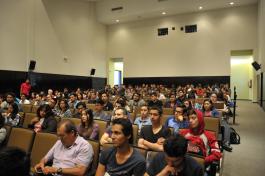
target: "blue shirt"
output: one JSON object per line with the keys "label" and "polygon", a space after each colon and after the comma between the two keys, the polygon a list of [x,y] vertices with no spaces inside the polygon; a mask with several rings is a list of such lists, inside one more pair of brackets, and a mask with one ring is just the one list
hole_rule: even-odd
{"label": "blue shirt", "polygon": [[143,126],[148,125],[152,125],[150,118],[148,117],[143,120],[142,119],[141,117],[137,117],[134,122],[134,124],[136,124],[138,126],[139,132],[142,127]]}
{"label": "blue shirt", "polygon": [[188,120],[178,121],[175,119],[175,116],[172,116],[168,118],[165,124],[166,127],[172,127],[174,130],[174,134],[178,134],[179,130],[180,129],[184,129],[189,127],[189,122]]}

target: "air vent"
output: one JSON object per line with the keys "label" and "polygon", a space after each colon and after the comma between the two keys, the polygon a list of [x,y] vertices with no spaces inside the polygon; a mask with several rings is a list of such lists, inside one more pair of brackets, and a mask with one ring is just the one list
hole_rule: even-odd
{"label": "air vent", "polygon": [[158,36],[161,36],[168,35],[168,28],[158,28]]}
{"label": "air vent", "polygon": [[116,11],[123,10],[123,7],[121,6],[113,8],[112,7],[111,11]]}
{"label": "air vent", "polygon": [[192,33],[197,32],[197,25],[186,25],[185,28],[185,33]]}
{"label": "air vent", "polygon": [[169,1],[167,0],[158,0],[158,2]]}

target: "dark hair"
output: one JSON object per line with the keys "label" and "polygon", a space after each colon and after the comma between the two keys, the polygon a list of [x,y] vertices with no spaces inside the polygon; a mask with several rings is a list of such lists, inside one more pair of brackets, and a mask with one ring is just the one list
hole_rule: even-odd
{"label": "dark hair", "polygon": [[129,140],[129,143],[132,144],[133,144],[133,129],[132,124],[129,119],[117,118],[119,119],[114,119],[112,122],[112,126],[116,124],[121,125],[122,127],[122,131],[123,133],[126,137],[131,136]]}
{"label": "dark hair", "polygon": [[165,140],[164,145],[163,143],[164,151],[169,157],[181,157],[185,156],[185,155],[187,151],[187,141],[183,136],[176,134],[178,135],[172,136],[171,136]]}
{"label": "dark hair", "polygon": [[122,99],[119,100],[115,103],[117,103],[121,105],[121,107],[125,107],[126,103],[126,101]]}
{"label": "dark hair", "polygon": [[10,117],[13,119],[15,119],[17,114],[18,114],[19,110],[18,105],[16,103],[12,103],[8,106],[10,106],[14,109],[13,110]]}
{"label": "dark hair", "polygon": [[[88,127],[91,127],[92,126],[94,121],[93,116],[94,118],[93,113],[94,112],[90,109],[88,109],[84,111],[86,112],[86,113],[89,117],[87,121],[88,125]],[[81,124],[84,128],[85,124],[85,123],[81,121]]]}
{"label": "dark hair", "polygon": [[12,92],[7,92],[6,95],[6,97],[9,95],[13,97],[14,98],[15,98],[15,94]]}
{"label": "dark hair", "polygon": [[69,109],[69,105],[66,99],[61,99],[59,102],[58,107],[61,111],[62,110],[60,106],[60,102],[62,102],[62,100],[65,104],[66,109]]}
{"label": "dark hair", "polygon": [[162,116],[163,112],[162,108],[160,108],[156,106],[151,106],[149,109],[149,111],[154,110],[158,111],[160,118]]}
{"label": "dark hair", "polygon": [[62,127],[60,126],[65,125],[65,133],[70,134],[68,133],[74,132],[75,135],[78,133],[77,130],[76,126],[73,121],[72,121],[68,119],[64,120],[63,120],[60,122],[58,127]]}
{"label": "dark hair", "polygon": [[197,114],[195,110],[193,109],[192,109],[187,112],[187,116],[193,115],[193,114],[197,116]]}
{"label": "dark hair", "polygon": [[2,113],[0,113],[0,130],[3,126],[4,128],[5,123],[5,119],[2,115]]}
{"label": "dark hair", "polygon": [[5,148],[0,151],[0,176],[5,176],[9,175],[16,176],[29,176],[30,168],[30,158],[26,153],[26,152],[18,148],[12,147],[7,147],[9,148]]}
{"label": "dark hair", "polygon": [[104,106],[104,101],[101,99],[97,99],[95,103],[95,104],[99,104],[103,106]]}
{"label": "dark hair", "polygon": [[48,104],[44,104],[40,106],[37,110],[37,115],[40,119],[41,115],[40,117],[40,111],[44,111],[46,114],[45,113],[45,118],[48,117],[55,115],[54,114],[51,108]]}
{"label": "dark hair", "polygon": [[78,102],[76,106],[77,109],[79,106],[83,106],[86,110],[86,103],[84,102]]}
{"label": "dark hair", "polygon": [[156,92],[151,92],[150,96],[154,95],[155,96],[157,97],[158,96]]}
{"label": "dark hair", "polygon": [[72,94],[74,97],[77,97],[77,94],[73,92],[71,94],[70,92],[69,98]]}
{"label": "dark hair", "polygon": [[213,102],[211,100],[207,99],[206,98],[203,102],[202,109],[203,112],[205,112],[204,104],[207,100],[211,105],[210,111],[211,110],[212,111],[214,107],[213,104]]}

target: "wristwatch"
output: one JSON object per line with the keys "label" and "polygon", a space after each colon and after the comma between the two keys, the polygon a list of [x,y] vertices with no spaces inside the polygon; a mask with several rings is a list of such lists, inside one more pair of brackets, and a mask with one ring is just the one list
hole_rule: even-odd
{"label": "wristwatch", "polygon": [[62,174],[62,168],[61,167],[57,169],[57,174]]}

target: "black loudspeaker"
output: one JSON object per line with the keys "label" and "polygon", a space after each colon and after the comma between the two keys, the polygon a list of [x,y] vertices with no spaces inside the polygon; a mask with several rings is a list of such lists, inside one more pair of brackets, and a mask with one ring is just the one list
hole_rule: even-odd
{"label": "black loudspeaker", "polygon": [[35,69],[36,61],[32,60],[30,60],[29,69],[30,71],[31,69],[31,71]]}
{"label": "black loudspeaker", "polygon": [[94,68],[92,68],[90,72],[91,77],[92,75],[96,75],[95,74],[96,69]]}
{"label": "black loudspeaker", "polygon": [[261,68],[260,64],[258,64],[255,60],[252,64],[252,65],[255,69],[257,71]]}

